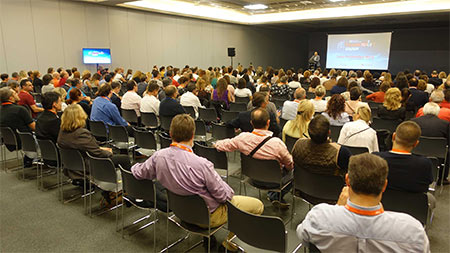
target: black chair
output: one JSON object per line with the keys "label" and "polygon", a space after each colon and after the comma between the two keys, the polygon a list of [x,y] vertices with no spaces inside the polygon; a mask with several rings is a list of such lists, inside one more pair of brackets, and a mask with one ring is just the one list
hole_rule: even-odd
{"label": "black chair", "polygon": [[306,92],[306,98],[309,99],[314,99],[315,97],[315,93],[311,92]]}
{"label": "black chair", "polygon": [[138,129],[134,129],[135,151],[137,147],[138,148],[155,151],[157,150],[157,144],[155,136],[152,132],[140,130]]}
{"label": "black chair", "polygon": [[138,125],[138,117],[135,110],[133,109],[121,109],[122,115],[122,116],[125,120],[131,124],[136,125]]}
{"label": "black chair", "polygon": [[390,150],[390,145],[388,144],[392,142],[390,138],[391,137],[391,133],[389,130],[383,129],[378,129],[380,130],[376,130],[378,144],[380,152]]}
{"label": "black chair", "polygon": [[233,138],[235,135],[234,129],[232,128],[228,128],[226,125],[222,124],[218,124],[213,122],[212,125],[212,135],[213,139],[218,140],[226,139],[229,138]]}
{"label": "black chair", "polygon": [[270,250],[276,252],[286,252],[287,248],[287,232],[284,225],[283,220],[278,217],[258,215],[255,215],[241,210],[228,201],[227,200],[228,225],[228,230],[236,235],[242,241],[254,247],[266,250]]}
{"label": "black chair", "polygon": [[160,116],[161,126],[161,127],[164,131],[169,132],[170,130],[171,120],[172,122],[173,117],[169,116]]}
{"label": "black chair", "polygon": [[290,136],[286,134],[285,137],[285,143],[287,147],[288,151],[292,153],[292,150],[294,146],[298,139],[299,138],[295,138]]}
{"label": "black chair", "polygon": [[164,134],[160,133],[158,134],[160,141],[160,149],[166,148],[169,147],[172,142],[171,138],[170,137],[166,137]]}
{"label": "black chair", "polygon": [[94,121],[88,120],[89,124],[89,127],[92,134],[95,138],[103,144],[108,143],[109,141],[108,129],[103,121]]}
{"label": "black chair", "polygon": [[[9,171],[11,171],[22,167],[23,165],[23,161],[19,155],[19,151],[21,150],[21,145],[20,140],[14,132],[10,127],[0,127],[0,131],[2,138],[3,143],[4,145],[10,147],[8,148],[10,151],[13,147],[13,151],[17,152],[16,153],[16,160],[19,165],[10,169]],[[6,172],[8,172],[8,169],[6,163],[6,151],[4,148],[3,153],[3,157],[5,158],[3,161],[3,168],[4,166]]]}
{"label": "black chair", "polygon": [[433,181],[430,185],[429,188],[429,192],[435,193],[437,186],[439,182],[438,181],[439,175],[438,177],[439,171],[439,162],[438,158],[434,157],[428,157],[432,163],[432,173]]}
{"label": "black chair", "polygon": [[239,113],[240,112],[228,111],[224,110],[223,112],[222,110],[222,116],[221,121],[225,123],[226,123],[238,117]]}
{"label": "black chair", "polygon": [[347,148],[350,152],[352,155],[356,155],[364,153],[368,153],[369,151],[367,147],[358,147],[348,146],[342,145],[342,146]]}
{"label": "black chair", "polygon": [[330,125],[330,130],[331,132],[330,137],[333,142],[337,142],[340,134],[340,132],[342,128],[342,126],[334,126]]}
{"label": "black chair", "polygon": [[[210,212],[204,200],[199,195],[194,195],[182,196],[167,190],[168,204],[168,213],[170,208],[176,217],[171,216],[167,218],[189,233],[200,235],[204,237],[208,237],[208,253],[210,252],[210,237],[223,227],[224,225],[212,228],[210,224]],[[188,252],[202,243],[202,240],[185,251]]]}
{"label": "black chair", "polygon": [[[154,182],[151,180],[139,180],[135,178],[131,172],[124,169],[119,165],[121,173],[122,179],[123,192],[124,192],[122,199],[121,213],[122,219],[122,237],[124,237],[124,230],[125,230],[135,225],[140,223],[145,220],[150,219],[150,222],[145,224],[141,226],[136,230],[127,235],[131,235],[151,225],[156,224],[157,220],[156,197],[156,190]],[[126,201],[138,209],[147,211],[148,215],[134,221],[128,226],[124,226],[125,221],[124,212],[124,201]],[[138,199],[147,202],[153,202],[153,207],[149,207],[140,205],[134,200]],[[153,231],[153,238],[154,252],[156,245],[156,228]],[[154,215],[153,219],[150,218]]]}
{"label": "black chair", "polygon": [[395,120],[382,119],[377,117],[373,117],[371,126],[372,128],[377,130],[380,129],[385,129],[393,133],[396,131],[396,127],[401,123],[401,121]]}
{"label": "black chair", "polygon": [[428,197],[426,193],[414,193],[389,189],[386,189],[382,197],[382,203],[385,210],[390,211],[401,212],[406,213],[412,216],[418,220],[426,227],[429,216]]}
{"label": "black chair", "polygon": [[199,120],[195,120],[195,139],[197,140],[206,141],[206,126],[204,122],[205,121]]}
{"label": "black chair", "polygon": [[[37,153],[37,144],[33,135],[29,132],[23,132],[17,131],[18,134],[20,138],[22,146],[22,151],[25,152],[32,152]],[[39,157],[38,156],[38,161],[33,162],[33,164],[36,168],[36,174],[37,184],[39,188],[39,174],[40,168],[42,164]],[[25,167],[23,164],[22,169],[22,179],[25,179]],[[29,179],[33,179],[35,178],[31,178]]]}
{"label": "black chair", "polygon": [[230,106],[230,111],[235,111],[240,112],[247,111],[247,103],[231,103]]}
{"label": "black chair", "polygon": [[367,102],[369,106],[369,107],[373,113],[374,110],[377,111],[380,105],[383,105],[383,103],[378,103],[373,101],[369,101]]}
{"label": "black chair", "polygon": [[158,116],[157,118],[156,114],[147,112],[141,112],[141,123],[146,127],[150,128],[155,129],[159,127]]}
{"label": "black chair", "polygon": [[59,177],[62,177],[61,169],[60,156],[57,148],[55,144],[51,140],[47,140],[37,139],[37,142],[40,149],[42,162],[46,167],[56,170],[57,182],[59,182],[55,185],[51,186],[47,188],[44,187],[43,178],[43,173],[41,169],[39,178],[41,179],[40,189],[44,190],[52,188],[55,186],[58,186],[58,199],[61,195],[60,191],[61,189],[59,184],[63,180]]}
{"label": "black chair", "polygon": [[235,102],[238,103],[243,103],[247,105],[249,103],[250,99],[249,97],[241,97],[235,96]]}
{"label": "black chair", "polygon": [[183,106],[184,109],[186,113],[190,115],[193,119],[196,119],[195,109],[191,106]]}
{"label": "black chair", "polygon": [[135,145],[133,143],[129,138],[127,129],[123,126],[118,125],[116,126],[109,125],[109,135],[111,139],[111,145],[115,148],[121,150],[126,150],[127,152],[134,149]]}
{"label": "black chair", "polygon": [[206,122],[216,122],[218,117],[217,114],[216,109],[212,108],[198,108],[199,112],[199,119],[200,119]]}
{"label": "black chair", "polygon": [[226,152],[218,151],[216,148],[210,147],[205,146],[198,143],[196,143],[194,147],[194,152],[199,156],[203,157],[207,159],[213,163],[215,169],[225,170],[226,172],[226,180],[228,183],[228,162]]}

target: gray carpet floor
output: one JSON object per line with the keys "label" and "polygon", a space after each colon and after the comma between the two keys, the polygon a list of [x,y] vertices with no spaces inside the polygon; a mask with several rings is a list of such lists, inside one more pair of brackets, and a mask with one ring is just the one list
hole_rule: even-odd
{"label": "gray carpet floor", "polygon": [[[150,226],[130,236],[126,234],[134,228],[127,230],[124,238],[115,228],[115,212],[113,211],[97,216],[90,217],[84,214],[83,200],[79,199],[71,203],[63,204],[57,199],[57,189],[42,191],[37,189],[36,180],[21,180],[16,172],[5,173],[2,168],[0,175],[0,252],[144,252],[153,251],[153,232],[156,231],[156,251],[160,250],[166,246],[166,215],[158,212],[158,221],[155,226]],[[432,252],[450,252],[450,207],[449,203],[450,187],[446,186],[441,194],[437,195],[437,205],[433,222],[427,231],[429,238]],[[295,233],[295,228],[304,218],[308,210],[308,205],[300,201],[296,201],[294,220],[286,225],[288,236],[288,252],[292,252],[299,243]],[[265,205],[264,215],[277,215],[285,221],[289,219],[291,211],[280,211],[272,207],[266,199],[264,191],[261,198]],[[124,208],[125,225],[129,224],[134,220],[147,214],[146,212],[135,208]],[[183,252],[203,238],[194,235],[172,248],[170,252]],[[168,231],[168,239],[170,243],[185,235],[184,231],[173,224],[169,222]],[[239,157],[229,154],[230,173],[238,171],[239,167]],[[230,176],[229,181],[235,192],[239,194],[239,179]],[[92,205],[95,211],[99,208],[101,195],[97,192],[93,197]],[[257,249],[236,240],[248,252],[263,252]],[[227,231],[223,229],[216,234],[217,241],[221,242],[227,235]],[[248,186],[246,195],[258,197],[258,191]],[[56,176],[45,177],[44,183],[49,184],[56,181]],[[71,185],[66,185],[67,193],[76,192],[77,188]],[[192,252],[204,252],[203,246],[197,246]],[[288,193],[285,199],[291,203],[292,199]],[[120,212],[119,207],[119,225],[121,225]],[[35,171],[26,173],[32,175]],[[216,247],[211,251],[217,251]]]}

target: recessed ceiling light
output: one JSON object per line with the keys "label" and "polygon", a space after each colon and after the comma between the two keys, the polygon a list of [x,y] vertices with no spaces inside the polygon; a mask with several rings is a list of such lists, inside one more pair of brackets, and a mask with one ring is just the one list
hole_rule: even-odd
{"label": "recessed ceiling light", "polygon": [[260,10],[267,9],[268,7],[267,5],[261,4],[251,4],[249,5],[245,5],[244,8],[252,10]]}

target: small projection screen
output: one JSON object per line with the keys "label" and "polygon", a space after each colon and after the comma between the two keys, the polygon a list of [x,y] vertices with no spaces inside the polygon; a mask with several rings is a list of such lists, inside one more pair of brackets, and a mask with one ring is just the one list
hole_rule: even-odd
{"label": "small projection screen", "polygon": [[111,64],[111,56],[110,49],[106,48],[83,48],[82,52],[83,56],[83,63],[86,64]]}
{"label": "small projection screen", "polygon": [[385,70],[389,69],[388,68],[391,40],[391,32],[385,32],[383,33],[372,33],[350,34],[329,34],[328,37],[326,68],[353,69]]}

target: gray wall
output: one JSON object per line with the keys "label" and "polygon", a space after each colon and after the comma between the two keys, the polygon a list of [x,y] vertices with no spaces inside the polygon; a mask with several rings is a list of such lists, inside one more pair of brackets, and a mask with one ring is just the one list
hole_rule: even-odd
{"label": "gray wall", "polygon": [[49,66],[66,68],[75,66],[82,70],[87,69],[94,70],[95,66],[83,64],[81,54],[82,47],[102,47],[111,48],[112,60],[112,68],[119,66],[136,70],[150,70],[153,65],[167,65],[182,66],[187,65],[203,67],[229,65],[231,60],[227,55],[226,47],[235,47],[237,55],[234,59],[234,66],[239,62],[246,66],[251,62],[255,65],[282,67],[296,67],[303,65],[302,61],[305,57],[308,40],[302,34],[256,27],[230,24],[159,14],[121,8],[104,6],[87,3],[52,0],[0,0],[0,73],[23,70],[39,70],[44,73]]}

